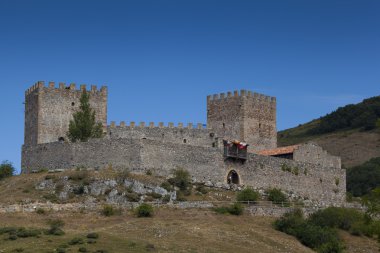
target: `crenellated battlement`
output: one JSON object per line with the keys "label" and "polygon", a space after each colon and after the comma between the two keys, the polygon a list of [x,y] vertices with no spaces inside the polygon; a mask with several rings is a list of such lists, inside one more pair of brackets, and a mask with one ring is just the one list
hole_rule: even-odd
{"label": "crenellated battlement", "polygon": [[179,123],[175,126],[173,122],[168,122],[166,126],[163,122],[158,122],[158,124],[153,123],[155,122],[149,122],[147,125],[146,122],[139,122],[139,124],[135,124],[137,123],[133,121],[131,121],[128,126],[125,121],[121,121],[118,125],[115,121],[111,121],[110,125],[107,127],[112,128],[165,128],[172,129],[170,128],[185,129],[190,129],[207,130],[208,128],[204,124],[200,123],[192,124],[194,123],[189,123],[186,125],[182,124],[184,123]]}
{"label": "crenellated battlement", "polygon": [[77,90],[77,87],[75,83],[73,83],[67,84],[63,82],[59,82],[57,86],[56,83],[51,81],[46,86],[44,81],[37,81],[32,87],[28,88],[25,92],[25,96],[26,96],[38,90],[45,89],[53,90],[51,89],[60,90],[79,91],[81,92],[85,90],[86,91],[92,93],[96,93],[107,94],[107,90],[108,90],[107,86],[101,86],[99,90],[96,85],[91,85],[89,89],[87,89],[87,85],[85,84],[81,84]]}
{"label": "crenellated battlement", "polygon": [[244,97],[251,98],[258,101],[264,101],[272,103],[274,103],[276,102],[276,98],[257,93],[255,92],[243,90],[238,91],[238,90],[233,91],[235,92],[219,93],[221,94],[208,95],[207,98],[207,102],[211,101],[215,101],[233,98],[239,98]]}

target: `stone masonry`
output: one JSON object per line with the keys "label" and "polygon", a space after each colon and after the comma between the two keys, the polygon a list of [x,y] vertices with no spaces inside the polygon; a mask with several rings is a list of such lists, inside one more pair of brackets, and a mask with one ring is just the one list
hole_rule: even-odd
{"label": "stone masonry", "polygon": [[[255,154],[258,150],[276,148],[276,99],[246,91],[223,94],[207,98],[207,126],[179,123],[176,127],[172,122],[166,126],[162,123],[129,123],[121,122],[118,126],[113,122],[105,128],[106,134],[103,138],[90,140],[86,142],[69,143],[67,139],[68,123],[78,106],[80,94],[86,89],[83,85],[79,91],[72,86],[55,88],[52,82],[47,88],[42,82],[38,83],[26,92],[25,131],[25,142],[22,149],[22,173],[29,173],[35,170],[48,169],[69,169],[81,166],[98,169],[108,166],[118,169],[128,169],[136,173],[145,173],[149,170],[154,175],[169,177],[174,169],[181,168],[188,170],[194,181],[217,185],[226,185],[228,176],[233,171],[238,177],[238,184],[260,189],[279,188],[296,198],[315,201],[324,205],[339,205],[345,201],[346,185],[345,171],[340,166],[340,158],[330,155],[314,144],[303,144],[293,151],[293,159],[288,159]],[[248,143],[252,148],[246,160],[232,159],[224,156],[222,139],[237,139]],[[107,118],[107,87],[102,87],[99,92],[94,86],[90,91],[90,101],[97,114],[97,120],[105,126]]]}

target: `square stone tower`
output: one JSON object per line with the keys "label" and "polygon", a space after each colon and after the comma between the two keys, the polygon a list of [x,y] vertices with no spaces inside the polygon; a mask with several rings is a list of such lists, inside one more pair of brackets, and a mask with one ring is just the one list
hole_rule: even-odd
{"label": "square stone tower", "polygon": [[207,96],[207,124],[217,136],[230,140],[235,139],[246,142],[250,145],[249,152],[255,152],[266,149],[277,148],[276,114],[276,98],[254,93],[250,91],[241,90],[240,93],[236,91],[232,94],[231,92],[213,95],[214,96]]}
{"label": "square stone tower", "polygon": [[[50,82],[46,88],[43,81],[39,81],[25,92],[25,124],[24,145],[29,146],[35,145],[43,143],[55,142],[59,140],[66,140],[67,132],[69,127],[69,123],[72,118],[73,113],[79,109],[81,95],[86,89],[86,85],[81,85],[78,91],[75,84],[71,84],[67,87],[64,83],[60,83],[57,89],[54,82]],[[97,122],[101,122],[105,130],[107,126],[107,87],[103,85],[99,91],[96,86],[92,85],[91,90],[87,91],[90,95],[90,105],[95,110]]]}

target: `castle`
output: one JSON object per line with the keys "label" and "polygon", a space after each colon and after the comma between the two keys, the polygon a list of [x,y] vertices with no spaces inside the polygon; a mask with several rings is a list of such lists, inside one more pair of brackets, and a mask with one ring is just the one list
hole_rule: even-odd
{"label": "castle", "polygon": [[162,122],[146,124],[142,122],[137,125],[133,122],[107,125],[107,99],[108,89],[104,86],[99,89],[94,85],[87,91],[90,95],[90,104],[96,113],[96,120],[103,124],[105,137],[84,142],[70,143],[66,137],[68,126],[74,112],[78,110],[81,95],[87,86],[82,84],[78,90],[74,84],[59,83],[58,88],[53,81],[46,85],[40,81],[25,92],[25,136],[22,151],[22,174],[45,169],[53,170],[74,168],[80,166],[97,169],[111,166],[116,169],[128,169],[137,173],[144,173],[148,171],[154,175],[169,176],[175,168],[182,168],[188,170],[195,181],[227,188],[234,184],[250,186],[259,189],[279,188],[296,198],[315,201],[326,205],[344,203],[346,191],[346,177],[345,170],[341,168],[340,158],[330,155],[320,147],[313,143],[277,148],[276,113],[276,98],[270,97],[244,90],[219,94],[207,97],[207,127],[199,123],[195,125],[190,123],[186,126],[179,122],[175,127],[172,122],[165,126]]}

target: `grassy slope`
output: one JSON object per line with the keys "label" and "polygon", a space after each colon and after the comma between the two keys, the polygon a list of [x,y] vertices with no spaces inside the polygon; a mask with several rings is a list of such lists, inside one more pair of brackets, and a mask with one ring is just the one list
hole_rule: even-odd
{"label": "grassy slope", "polygon": [[380,131],[374,131],[362,132],[357,129],[347,130],[343,130],[320,135],[310,135],[305,132],[310,129],[319,121],[315,120],[297,127],[281,131],[278,134],[278,146],[284,146],[291,145],[308,141],[314,141],[320,145],[331,154],[339,156],[342,158],[342,164],[346,167],[350,167],[362,164],[372,158],[380,156]]}
{"label": "grassy slope", "polygon": [[[294,238],[273,229],[271,225],[273,218],[253,217],[248,215],[238,216],[218,215],[208,210],[179,210],[162,208],[157,210],[154,218],[136,218],[130,213],[125,213],[119,216],[105,217],[92,213],[50,213],[42,215],[34,214],[0,214],[0,227],[9,226],[24,226],[45,228],[47,219],[60,218],[64,220],[66,224],[64,228],[66,235],[62,236],[53,236],[43,235],[39,238],[20,238],[15,241],[4,240],[6,236],[0,236],[0,252],[10,252],[17,248],[23,248],[25,252],[51,252],[60,245],[69,241],[74,237],[84,237],[89,232],[97,232],[100,236],[96,244],[87,244],[71,246],[67,252],[78,252],[79,247],[85,247],[92,252],[101,249],[111,252],[148,252],[147,245],[150,244],[154,246],[156,252],[259,252],[263,253],[278,252],[288,252],[297,253],[313,251],[303,246]],[[378,252],[378,246],[376,241],[350,235],[342,232],[342,236],[347,244],[348,252]]]}

